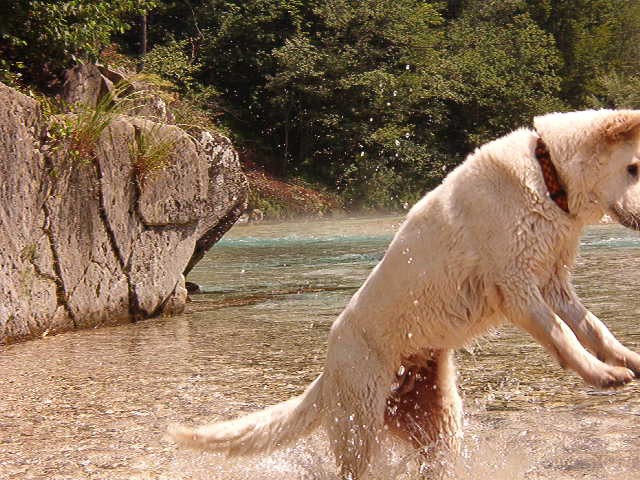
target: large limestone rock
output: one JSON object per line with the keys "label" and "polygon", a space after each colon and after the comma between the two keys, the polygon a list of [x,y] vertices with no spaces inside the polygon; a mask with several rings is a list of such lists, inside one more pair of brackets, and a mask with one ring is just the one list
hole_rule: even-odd
{"label": "large limestone rock", "polygon": [[[131,321],[164,313],[178,313],[184,308],[186,297],[183,275],[236,220],[246,206],[247,186],[234,149],[227,138],[205,132],[197,139],[175,126],[155,123],[146,119],[124,116],[116,117],[96,140],[93,159],[76,159],[46,136],[47,127],[34,100],[0,84],[0,298],[0,343],[71,329]],[[142,175],[135,147],[151,132],[158,138],[171,139],[172,147],[164,169]]]}

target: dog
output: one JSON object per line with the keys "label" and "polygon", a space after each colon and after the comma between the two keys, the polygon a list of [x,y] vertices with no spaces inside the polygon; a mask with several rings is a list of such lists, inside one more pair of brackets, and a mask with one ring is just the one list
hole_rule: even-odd
{"label": "dog", "polygon": [[423,450],[426,464],[436,462],[439,454],[454,455],[460,445],[462,430],[462,405],[457,388],[453,351],[469,344],[473,339],[509,320],[525,331],[552,354],[562,367],[575,371],[588,384],[602,389],[623,386],[640,373],[640,356],[622,345],[596,316],[583,307],[570,281],[583,227],[598,222],[606,213],[628,228],[640,230],[640,110],[592,110],[580,112],[550,114],[534,118],[534,129],[522,128],[480,147],[446,177],[442,184],[422,198],[411,210],[380,261],[334,323],[329,334],[327,358],[323,371],[300,396],[240,418],[191,429],[176,425],[169,432],[180,443],[235,455],[267,451],[285,446],[322,424],[327,432],[342,479],[362,479],[382,437],[391,433]]}

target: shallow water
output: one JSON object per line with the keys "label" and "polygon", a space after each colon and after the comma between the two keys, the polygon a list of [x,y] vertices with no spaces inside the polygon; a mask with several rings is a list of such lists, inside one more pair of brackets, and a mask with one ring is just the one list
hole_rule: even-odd
{"label": "shallow water", "polygon": [[[6,347],[0,351],[0,479],[334,479],[334,467],[321,431],[292,448],[269,456],[229,460],[218,455],[178,449],[162,435],[171,422],[201,423],[256,409],[298,393],[319,373],[324,359],[327,334],[332,321],[382,254],[400,221],[397,217],[235,227],[200,263],[189,279],[201,284],[206,293],[195,298],[187,315],[95,330],[77,332]],[[640,390],[638,382],[610,394],[592,390],[573,374],[560,370],[538,344],[514,329],[506,328],[478,341],[471,350],[459,352],[460,382],[466,409],[465,452],[457,467],[459,479],[640,479]],[[585,236],[574,282],[586,303],[629,347],[640,348],[637,257],[640,253],[640,236],[613,225],[591,228]],[[392,442],[385,442],[371,479],[415,479],[417,466],[410,453]]]}

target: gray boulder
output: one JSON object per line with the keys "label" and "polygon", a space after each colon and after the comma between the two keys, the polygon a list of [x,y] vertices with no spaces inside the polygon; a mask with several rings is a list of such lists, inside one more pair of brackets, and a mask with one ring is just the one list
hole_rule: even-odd
{"label": "gray boulder", "polygon": [[[196,139],[177,127],[130,116],[117,116],[95,142],[93,159],[79,159],[68,155],[63,145],[51,143],[37,102],[0,83],[0,269],[0,343],[73,329],[118,323],[183,311],[186,301],[185,274],[237,219],[246,206],[247,184],[232,144],[224,137],[206,132]],[[136,147],[150,134],[172,142],[164,168],[142,173]]]}

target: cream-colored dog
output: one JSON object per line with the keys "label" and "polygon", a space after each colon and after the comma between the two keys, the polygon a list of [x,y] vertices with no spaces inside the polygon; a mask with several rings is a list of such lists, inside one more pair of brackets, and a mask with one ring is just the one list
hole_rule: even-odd
{"label": "cream-colored dog", "polygon": [[415,205],[379,263],[333,325],[329,336],[327,359],[323,373],[300,396],[245,417],[192,429],[177,427],[170,431],[179,442],[236,455],[270,450],[284,446],[322,423],[327,431],[343,479],[362,478],[381,436],[389,431],[421,447],[428,455],[442,447],[455,450],[460,440],[462,408],[457,389],[452,352],[492,328],[508,320],[528,332],[562,364],[582,377],[589,384],[603,388],[617,387],[631,381],[640,371],[640,356],[621,345],[600,320],[582,305],[570,282],[582,228],[608,214],[629,228],[640,229],[640,111],[603,110],[547,115],[535,118],[535,130],[521,129],[479,148],[439,186]]}

